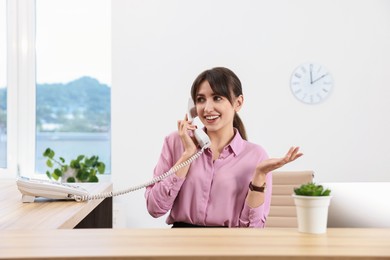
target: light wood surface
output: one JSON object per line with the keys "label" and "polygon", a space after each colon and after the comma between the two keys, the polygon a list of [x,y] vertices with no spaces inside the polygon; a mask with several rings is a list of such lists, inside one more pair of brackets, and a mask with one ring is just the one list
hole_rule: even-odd
{"label": "light wood surface", "polygon": [[79,229],[69,230],[65,229],[51,230],[8,230],[0,232],[0,259],[41,259],[45,258],[56,259],[90,259],[94,258],[103,259],[146,259],[150,260],[187,259],[201,260],[222,259],[226,260],[241,259],[334,259],[390,259],[390,229],[328,229],[326,234],[316,235],[300,233],[294,228],[268,228],[264,229],[232,228],[228,229],[218,228],[189,229]]}
{"label": "light wood surface", "polygon": [[[7,179],[0,182],[0,230],[13,229],[21,229],[25,230],[30,229],[56,229],[61,228],[65,229],[69,228],[73,228],[82,220],[94,209],[100,204],[102,200],[94,200],[86,202],[64,201],[49,201],[46,199],[36,199],[36,201],[32,203],[23,203],[21,200],[21,194],[17,188],[16,181]],[[100,183],[81,183],[80,185],[87,189],[92,194],[112,191],[112,184],[107,182]]]}

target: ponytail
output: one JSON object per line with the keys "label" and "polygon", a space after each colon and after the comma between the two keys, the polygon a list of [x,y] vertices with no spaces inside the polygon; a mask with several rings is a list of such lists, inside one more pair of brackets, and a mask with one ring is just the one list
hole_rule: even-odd
{"label": "ponytail", "polygon": [[245,140],[247,140],[247,136],[245,128],[243,123],[241,119],[237,113],[235,113],[233,121],[233,127],[237,128],[239,133],[240,133],[241,137]]}

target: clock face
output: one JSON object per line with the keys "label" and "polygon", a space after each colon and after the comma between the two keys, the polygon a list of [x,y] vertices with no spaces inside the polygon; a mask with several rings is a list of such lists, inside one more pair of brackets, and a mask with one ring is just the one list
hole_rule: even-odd
{"label": "clock face", "polygon": [[293,72],[290,83],[291,90],[293,94],[296,98],[304,103],[309,104],[316,104],[324,101],[329,95],[333,86],[333,79],[331,75],[324,66],[316,63],[304,63],[297,67]]}

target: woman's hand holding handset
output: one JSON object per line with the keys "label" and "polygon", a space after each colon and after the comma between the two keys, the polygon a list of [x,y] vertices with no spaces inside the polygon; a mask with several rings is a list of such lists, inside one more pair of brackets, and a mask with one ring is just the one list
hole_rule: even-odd
{"label": "woman's hand holding handset", "polygon": [[184,148],[184,153],[189,155],[189,157],[198,151],[197,150],[196,141],[193,135],[190,135],[190,132],[196,130],[197,128],[196,126],[192,124],[192,121],[189,121],[187,115],[186,115],[184,119],[185,120],[179,120],[178,123],[178,132],[183,144]]}
{"label": "woman's hand holding handset", "polygon": [[[184,152],[179,160],[175,165],[179,164],[187,160],[193,155],[197,152],[197,149],[195,137],[192,135],[190,135],[190,132],[195,130],[197,127],[194,125],[192,125],[192,121],[188,121],[188,116],[186,115],[184,119],[185,120],[180,120],[177,122],[178,128],[178,132],[182,142],[184,148]],[[186,176],[188,172],[189,166],[183,168],[176,172],[176,175],[181,177],[185,177]]]}

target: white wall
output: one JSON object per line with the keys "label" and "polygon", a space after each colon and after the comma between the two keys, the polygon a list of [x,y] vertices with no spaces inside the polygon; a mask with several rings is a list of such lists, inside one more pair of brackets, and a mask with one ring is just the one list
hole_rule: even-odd
{"label": "white wall", "polygon": [[[390,120],[387,114],[390,109],[390,86],[388,82],[390,66],[390,1],[383,0],[189,0],[112,0],[112,44],[113,48],[112,101],[112,171],[115,190],[138,184],[150,179],[161,149],[164,136],[175,130],[177,120],[184,117],[191,83],[201,71],[216,66],[227,66],[237,73],[243,84],[245,100],[244,108],[239,112],[246,126],[251,141],[263,145],[271,156],[282,156],[291,145],[299,145],[305,155],[293,164],[285,166],[283,170],[310,169],[316,171],[316,180],[320,182],[335,182],[390,181],[390,137]],[[289,82],[292,71],[301,63],[310,61],[321,63],[331,71],[335,84],[332,94],[324,103],[317,105],[306,105],[296,100],[291,94]],[[165,218],[153,219],[146,213],[144,190],[114,199],[116,206],[126,218],[124,225],[131,227],[164,226]]]}

